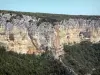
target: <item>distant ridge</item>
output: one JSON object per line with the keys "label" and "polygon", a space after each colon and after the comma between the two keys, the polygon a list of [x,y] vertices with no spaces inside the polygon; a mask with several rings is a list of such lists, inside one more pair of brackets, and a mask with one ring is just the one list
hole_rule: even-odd
{"label": "distant ridge", "polygon": [[100,15],[71,15],[67,14],[69,15],[65,14],[56,14],[50,13],[46,13],[34,12],[36,13],[32,12],[25,12],[19,11],[5,10],[0,10],[0,12],[6,13],[10,13],[21,14],[32,16],[35,16],[40,18],[44,17],[42,18],[52,18],[58,20],[62,20],[72,18],[77,18],[90,19],[96,19],[100,18]]}

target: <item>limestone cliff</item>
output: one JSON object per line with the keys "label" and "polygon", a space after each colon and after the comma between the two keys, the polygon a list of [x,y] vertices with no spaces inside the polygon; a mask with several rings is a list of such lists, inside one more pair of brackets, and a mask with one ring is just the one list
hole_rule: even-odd
{"label": "limestone cliff", "polygon": [[[71,17],[65,18],[58,20],[51,18],[53,19],[46,17],[41,17],[34,15],[28,15],[21,13],[16,13],[4,12],[0,11],[0,44],[1,44],[5,45],[8,51],[10,50],[14,51],[18,53],[29,53],[27,54],[37,53],[37,54],[49,49],[49,50],[54,49],[54,52],[59,52],[62,48],[63,43],[70,44],[78,43],[85,40],[88,40],[92,42],[99,42],[100,40],[100,17],[98,16],[91,16],[93,17],[88,16],[84,18],[82,18],[82,16]],[[57,18],[60,18],[62,16],[57,16]],[[63,55],[63,52],[62,53]]]}

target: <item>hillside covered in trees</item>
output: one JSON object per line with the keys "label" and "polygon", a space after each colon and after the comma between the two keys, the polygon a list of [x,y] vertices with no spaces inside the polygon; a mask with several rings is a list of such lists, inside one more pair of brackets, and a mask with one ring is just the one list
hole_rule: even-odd
{"label": "hillside covered in trees", "polygon": [[[11,52],[6,52],[4,48],[2,46],[0,49],[0,75],[70,75],[66,69],[66,67],[65,67],[57,60],[56,60],[53,58],[51,53],[50,52],[46,52],[46,53],[41,55],[41,56],[30,55],[26,54],[27,55],[22,54],[18,54],[10,51]],[[71,45],[64,45],[65,56],[63,58],[62,56],[63,63],[67,66],[71,68],[79,75],[85,75],[89,74],[94,75],[100,75],[100,43],[97,43],[93,44],[90,42],[84,41],[79,44]]]}
{"label": "hillside covered in trees", "polygon": [[52,56],[51,58],[48,53],[44,54],[40,56],[30,55],[26,54],[28,55],[13,53],[15,52],[6,52],[4,48],[2,48],[4,47],[0,48],[0,75],[66,75],[67,73],[65,69],[61,64],[61,63],[56,60],[55,61]]}
{"label": "hillside covered in trees", "polygon": [[64,59],[63,57],[63,61],[66,65],[67,66],[68,66],[74,69],[75,72],[79,74],[77,75],[89,75],[87,74],[94,75],[100,75],[100,43],[94,43],[94,44],[88,41],[82,41],[81,43],[73,45],[64,45],[64,49],[65,53],[66,53]]}

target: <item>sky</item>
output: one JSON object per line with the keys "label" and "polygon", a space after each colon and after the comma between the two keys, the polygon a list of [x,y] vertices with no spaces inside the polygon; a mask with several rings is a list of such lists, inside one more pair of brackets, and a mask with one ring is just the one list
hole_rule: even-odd
{"label": "sky", "polygon": [[100,0],[0,0],[0,10],[8,10],[19,11],[30,12],[34,12],[47,13],[62,14],[77,15],[100,15]]}

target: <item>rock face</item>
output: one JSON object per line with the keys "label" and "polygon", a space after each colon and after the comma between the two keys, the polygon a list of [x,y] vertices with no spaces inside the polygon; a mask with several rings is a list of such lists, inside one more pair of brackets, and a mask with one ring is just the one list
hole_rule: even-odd
{"label": "rock face", "polygon": [[[13,14],[7,13],[0,12],[0,43],[3,43],[6,47],[8,51],[13,51],[19,53],[26,53],[30,54],[37,53],[37,54],[49,49],[49,50],[53,48],[55,52],[59,52],[61,49],[62,51],[62,45],[66,43],[67,44],[71,44],[78,43],[85,40],[88,40],[92,42],[99,42],[100,40],[100,17],[99,17],[95,19],[84,19],[80,17],[81,18],[71,18],[62,20],[57,22],[58,21],[53,22],[53,23],[47,20],[49,19],[45,19],[44,21],[40,21],[44,19],[42,18],[38,18],[34,16],[30,16],[22,14],[18,14],[12,13]],[[61,52],[57,54],[59,54],[58,56],[64,53],[65,52]]]}

